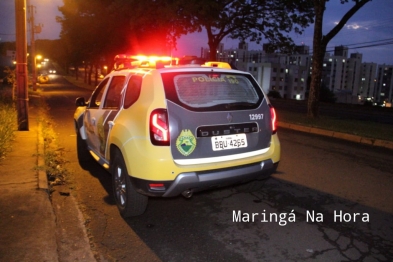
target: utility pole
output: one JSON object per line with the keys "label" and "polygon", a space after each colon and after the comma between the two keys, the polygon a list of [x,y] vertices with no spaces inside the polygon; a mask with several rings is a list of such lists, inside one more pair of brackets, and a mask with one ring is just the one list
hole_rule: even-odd
{"label": "utility pole", "polygon": [[35,29],[34,12],[34,8],[36,8],[32,5],[28,5],[27,7],[29,11],[29,18],[31,34],[30,43],[30,48],[31,57],[32,81],[32,87],[35,92],[37,89],[37,68],[36,61],[35,42]]}
{"label": "utility pole", "polygon": [[16,73],[17,95],[17,106],[18,128],[19,131],[29,131],[28,114],[28,84],[27,61],[27,52],[26,29],[26,0],[15,0],[16,34]]}

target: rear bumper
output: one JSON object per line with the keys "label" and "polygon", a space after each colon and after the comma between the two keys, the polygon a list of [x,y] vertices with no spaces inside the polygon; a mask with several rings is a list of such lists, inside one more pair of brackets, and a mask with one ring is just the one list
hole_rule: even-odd
{"label": "rear bumper", "polygon": [[[279,162],[275,163],[270,159],[264,161],[247,165],[237,167],[197,172],[188,172],[179,174],[174,181],[163,181],[159,182],[155,181],[149,181],[133,178],[132,181],[138,192],[146,195],[153,196],[172,197],[177,196],[185,192],[196,192],[213,188],[226,186],[234,184],[239,184],[256,179],[261,179],[270,176],[276,169]],[[152,190],[148,185],[152,183],[162,183],[164,186],[157,190],[157,189]]]}

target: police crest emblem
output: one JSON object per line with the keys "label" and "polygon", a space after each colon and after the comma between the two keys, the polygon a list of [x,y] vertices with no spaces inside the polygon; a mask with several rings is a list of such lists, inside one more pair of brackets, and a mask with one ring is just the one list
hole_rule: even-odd
{"label": "police crest emblem", "polygon": [[196,139],[190,130],[186,129],[187,130],[182,130],[176,141],[176,146],[178,150],[182,155],[187,156],[191,154],[194,150],[196,147]]}

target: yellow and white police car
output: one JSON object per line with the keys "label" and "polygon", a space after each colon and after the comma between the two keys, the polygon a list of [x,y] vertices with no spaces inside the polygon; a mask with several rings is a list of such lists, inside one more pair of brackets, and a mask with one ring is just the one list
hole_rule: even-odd
{"label": "yellow and white police car", "polygon": [[103,79],[94,91],[88,101],[81,97],[76,100],[77,109],[74,116],[77,139],[78,158],[83,162],[92,157],[111,173],[115,199],[121,215],[125,217],[140,215],[145,211],[149,197],[170,197],[182,195],[189,198],[195,192],[211,188],[241,183],[268,176],[277,169],[280,158],[280,145],[276,130],[276,114],[267,97],[251,74],[229,68],[229,64],[220,62],[210,62],[201,64],[191,60],[185,63],[181,60],[168,57],[153,57],[118,55],[115,60],[115,69]]}

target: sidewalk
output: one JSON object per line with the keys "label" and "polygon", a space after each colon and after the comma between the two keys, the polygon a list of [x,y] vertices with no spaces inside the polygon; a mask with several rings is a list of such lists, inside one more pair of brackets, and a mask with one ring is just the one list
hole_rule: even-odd
{"label": "sidewalk", "polygon": [[11,151],[0,163],[0,261],[96,261],[91,252],[88,240],[81,225],[80,217],[73,217],[74,222],[72,232],[81,231],[71,240],[63,225],[62,217],[55,214],[60,208],[77,209],[75,202],[70,197],[61,205],[57,205],[54,209],[50,200],[46,175],[45,171],[37,171],[37,166],[43,166],[42,154],[43,150],[40,128],[37,120],[38,114],[37,109],[29,107],[29,131],[16,131]]}

